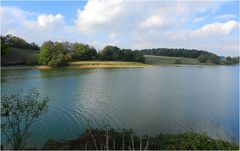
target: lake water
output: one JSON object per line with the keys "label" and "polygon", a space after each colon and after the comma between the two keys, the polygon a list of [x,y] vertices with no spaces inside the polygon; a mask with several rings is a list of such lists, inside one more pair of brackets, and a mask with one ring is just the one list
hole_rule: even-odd
{"label": "lake water", "polygon": [[49,139],[59,139],[57,140],[76,138],[88,127],[103,128],[109,127],[117,129],[128,128],[132,128],[138,134],[156,135],[160,133],[179,133],[192,131],[206,134],[213,137],[224,139],[237,143],[239,139],[239,66],[183,66],[181,67],[161,67],[139,68],[99,69],[74,69],[34,70],[2,70],[2,78],[1,90],[2,94],[21,93],[21,90],[26,90],[36,87],[42,96],[46,96],[50,98],[48,112],[41,117],[32,127],[32,135],[29,144],[37,146],[41,146]]}

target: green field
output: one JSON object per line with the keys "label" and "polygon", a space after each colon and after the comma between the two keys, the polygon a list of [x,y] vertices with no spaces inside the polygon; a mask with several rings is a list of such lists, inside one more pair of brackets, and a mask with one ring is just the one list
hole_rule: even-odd
{"label": "green field", "polygon": [[39,50],[22,49],[16,48],[9,48],[8,53],[7,55],[1,58],[2,65],[11,65],[28,64],[38,64],[38,58]]}
{"label": "green field", "polygon": [[181,63],[179,64],[195,65],[201,65],[201,63],[195,58],[190,58],[178,57],[174,57],[158,56],[148,55],[144,55],[145,59],[145,63],[147,64],[158,65],[172,65],[176,63],[174,62],[178,59],[179,59]]}

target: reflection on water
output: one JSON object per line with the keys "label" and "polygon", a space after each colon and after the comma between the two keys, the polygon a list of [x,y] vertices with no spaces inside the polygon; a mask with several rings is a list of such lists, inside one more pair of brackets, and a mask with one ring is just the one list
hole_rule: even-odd
{"label": "reflection on water", "polygon": [[48,113],[44,115],[33,127],[33,134],[31,138],[30,143],[34,145],[41,145],[49,139],[68,139],[76,137],[83,132],[87,125],[87,120],[92,127],[100,128],[106,125],[116,129],[132,127],[138,134],[144,134],[155,135],[161,133],[177,133],[189,131],[204,133],[213,137],[231,140],[238,143],[238,127],[239,119],[238,115],[239,85],[239,71],[238,66],[190,67],[162,67],[122,69],[74,69],[34,70],[3,70],[1,79],[2,83],[2,94],[9,93],[14,93],[35,87],[38,89],[42,96],[48,96],[50,99]]}

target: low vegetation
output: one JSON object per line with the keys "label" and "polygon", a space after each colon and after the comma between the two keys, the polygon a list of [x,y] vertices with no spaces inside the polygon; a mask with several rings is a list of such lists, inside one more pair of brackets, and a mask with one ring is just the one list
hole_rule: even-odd
{"label": "low vegetation", "polygon": [[123,130],[120,132],[116,132],[114,129],[108,130],[87,129],[85,132],[76,139],[60,141],[50,140],[43,146],[43,149],[58,150],[238,150],[239,148],[238,146],[229,142],[218,140],[213,139],[207,136],[194,133],[187,133],[172,135],[174,134],[161,134],[155,137],[143,136],[138,136],[131,130]]}

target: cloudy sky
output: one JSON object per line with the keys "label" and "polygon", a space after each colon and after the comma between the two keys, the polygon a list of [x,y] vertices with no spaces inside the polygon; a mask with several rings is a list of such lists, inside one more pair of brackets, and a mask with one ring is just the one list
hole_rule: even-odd
{"label": "cloudy sky", "polygon": [[193,48],[206,50],[220,55],[231,56],[239,55],[239,1],[151,1],[143,0],[139,1],[109,0],[91,0],[87,1],[75,1],[69,2],[59,1],[61,2],[53,1],[49,2],[45,1],[36,2],[6,1],[1,1],[1,35],[11,34],[22,37],[30,42],[35,42],[41,45],[45,40],[78,42],[87,43],[94,46],[98,49],[102,48],[106,45],[116,45],[122,48],[128,48],[137,49],[162,47],[169,48]]}

